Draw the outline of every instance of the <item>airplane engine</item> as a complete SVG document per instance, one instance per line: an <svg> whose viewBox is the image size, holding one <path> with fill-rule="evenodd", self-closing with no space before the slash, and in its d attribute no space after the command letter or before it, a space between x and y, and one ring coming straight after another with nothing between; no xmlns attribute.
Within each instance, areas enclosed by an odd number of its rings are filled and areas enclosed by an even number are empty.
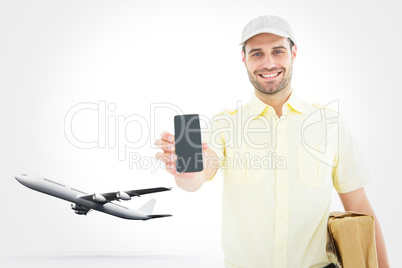
<svg viewBox="0 0 402 268"><path fill-rule="evenodd" d="M73 209L74 210L76 214L81 215L86 215L88 211L83 209L78 205L74 204L71 204L71 209Z"/></svg>
<svg viewBox="0 0 402 268"><path fill-rule="evenodd" d="M75 213L79 215L87 215L87 211L81 210L76 210Z"/></svg>
<svg viewBox="0 0 402 268"><path fill-rule="evenodd" d="M118 191L116 194L116 196L118 199L125 200L131 200L131 198L127 193L122 191Z"/></svg>
<svg viewBox="0 0 402 268"><path fill-rule="evenodd" d="M93 198L94 201L101 203L106 202L106 198L100 194L93 194L92 198Z"/></svg>

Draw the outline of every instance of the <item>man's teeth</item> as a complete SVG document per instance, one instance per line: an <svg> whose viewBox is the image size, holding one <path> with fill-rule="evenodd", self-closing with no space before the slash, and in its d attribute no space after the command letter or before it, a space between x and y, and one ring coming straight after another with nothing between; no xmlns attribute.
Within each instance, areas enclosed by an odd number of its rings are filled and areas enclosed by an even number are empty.
<svg viewBox="0 0 402 268"><path fill-rule="evenodd" d="M267 78L274 77L279 75L279 71L278 73L272 74L267 74L263 75L265 74L261 74L262 77Z"/></svg>

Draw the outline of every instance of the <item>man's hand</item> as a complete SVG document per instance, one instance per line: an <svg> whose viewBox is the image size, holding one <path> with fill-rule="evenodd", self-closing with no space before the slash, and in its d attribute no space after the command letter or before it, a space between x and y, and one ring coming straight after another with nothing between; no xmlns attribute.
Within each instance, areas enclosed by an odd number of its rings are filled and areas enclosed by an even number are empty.
<svg viewBox="0 0 402 268"><path fill-rule="evenodd" d="M163 153L156 153L155 158L162 161L166 164L166 170L175 177L176 183L179 187L187 191L195 191L199 189L206 180L210 179L211 167L214 172L212 175L216 173L217 166L209 167L205 160L209 156L214 156L217 158L216 154L212 150L208 149L208 145L205 143L202 144L203 154L204 152L204 170L200 172L196 172L182 173L177 172L176 167L175 161L177 160L177 156L175 153L174 135L167 132L161 132L161 139L155 140L155 145L159 148L163 150ZM207 176L204 174L208 174Z"/></svg>

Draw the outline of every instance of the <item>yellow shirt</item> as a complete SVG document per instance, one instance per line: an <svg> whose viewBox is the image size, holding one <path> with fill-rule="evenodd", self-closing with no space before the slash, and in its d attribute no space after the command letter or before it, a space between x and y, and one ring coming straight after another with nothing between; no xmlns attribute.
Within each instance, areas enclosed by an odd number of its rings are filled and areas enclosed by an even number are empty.
<svg viewBox="0 0 402 268"><path fill-rule="evenodd" d="M224 177L222 225L222 240L226 267L261 268L295 268L322 267L329 264L326 252L327 222L330 206L332 186L340 193L352 191L366 185L371 179L354 140L341 114L321 106L304 102L293 93L283 107L281 119L277 116L274 109L264 103L253 94L249 103L232 111L228 110L214 116L202 133L203 142L207 142L220 158L220 169Z"/></svg>

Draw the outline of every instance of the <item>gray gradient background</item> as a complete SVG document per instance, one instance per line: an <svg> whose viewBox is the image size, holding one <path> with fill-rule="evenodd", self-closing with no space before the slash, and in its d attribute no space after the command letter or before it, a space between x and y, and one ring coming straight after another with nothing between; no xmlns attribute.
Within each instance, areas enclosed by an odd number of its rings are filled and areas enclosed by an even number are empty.
<svg viewBox="0 0 402 268"><path fill-rule="evenodd" d="M150 119L150 103L165 102L179 106L183 112L211 115L225 107L235 107L237 100L247 101L252 91L246 72L241 62L239 42L241 29L248 20L261 14L275 14L287 18L294 28L298 42L298 56L294 69L293 89L305 100L325 104L339 99L340 110L347 118L375 181L365 188L382 225L391 263L396 266L400 233L401 140L400 109L401 96L400 71L401 18L397 1L250 1L2 1L0 5L0 114L2 130L0 134L0 176L1 180L0 263L15 267L67 267L71 266L108 267L112 265L133 265L137 267L223 267L220 243L220 219L222 178L220 174L196 193L186 193L175 187L171 192L153 195L158 200L154 213L173 213L174 217L145 222L127 221L94 211L85 217L75 215L67 202L29 190L13 179L14 175L27 172L42 175L88 192L101 192L159 186L175 186L171 177L162 169L153 174L149 169L130 169L127 161L119 161L116 148L79 149L71 145L64 136L64 117L70 108L79 103L105 101L116 105L117 109L112 116L137 114ZM89 113L74 121L74 128L82 139L91 139L97 136L97 120L94 114ZM153 124L156 133L166 130L173 131L173 111L158 114ZM150 138L147 145L135 150L147 157L156 154ZM151 197L145 196L125 204L138 208ZM127 128L127 135L136 140L139 134L135 124ZM333 211L342 208L334 191Z"/></svg>

